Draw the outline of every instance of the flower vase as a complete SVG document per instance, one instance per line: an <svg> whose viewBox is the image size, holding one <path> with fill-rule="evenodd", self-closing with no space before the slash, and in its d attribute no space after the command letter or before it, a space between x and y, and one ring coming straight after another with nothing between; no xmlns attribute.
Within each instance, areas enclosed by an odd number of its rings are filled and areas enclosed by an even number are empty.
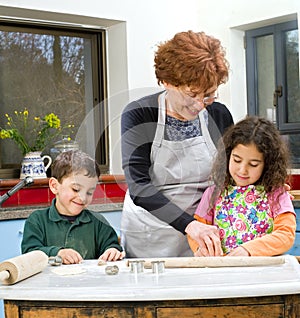
<svg viewBox="0 0 300 318"><path fill-rule="evenodd" d="M41 157L41 152L36 151L38 152L30 152L25 155L23 159L21 164L20 179L24 179L26 176L30 176L35 179L38 178L47 178L46 172L47 170L50 166L52 162L51 156L45 155ZM45 166L44 160L47 159L48 161L46 165Z"/></svg>

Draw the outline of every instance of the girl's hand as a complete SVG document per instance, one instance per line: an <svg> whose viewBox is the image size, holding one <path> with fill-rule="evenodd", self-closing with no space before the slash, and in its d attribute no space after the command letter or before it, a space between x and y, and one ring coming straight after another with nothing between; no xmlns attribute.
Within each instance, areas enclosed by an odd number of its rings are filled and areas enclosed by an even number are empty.
<svg viewBox="0 0 300 318"><path fill-rule="evenodd" d="M241 246L240 246L236 248L226 255L227 256L250 256L249 252L244 248Z"/></svg>
<svg viewBox="0 0 300 318"><path fill-rule="evenodd" d="M125 256L125 252L123 251L121 252L115 248L108 248L99 258L99 260L110 261L115 261L123 259Z"/></svg>

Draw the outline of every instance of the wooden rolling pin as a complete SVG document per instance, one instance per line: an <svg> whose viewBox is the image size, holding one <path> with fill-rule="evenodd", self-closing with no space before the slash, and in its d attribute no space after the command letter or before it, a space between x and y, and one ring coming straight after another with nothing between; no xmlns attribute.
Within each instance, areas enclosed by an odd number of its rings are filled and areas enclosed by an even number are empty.
<svg viewBox="0 0 300 318"><path fill-rule="evenodd" d="M233 256L231 257L180 257L158 258L130 259L126 260L129 267L130 261L140 260L144 260L144 268L151 268L151 262L156 261L165 261L165 268L189 268L212 267L228 267L263 266L276 265L285 263L285 256L266 257L262 256L246 257Z"/></svg>
<svg viewBox="0 0 300 318"><path fill-rule="evenodd" d="M48 256L44 252L40 251L32 251L27 253L7 260L0 263L0 280L2 283L7 285L16 283L27 278L40 272L47 266L48 262Z"/></svg>

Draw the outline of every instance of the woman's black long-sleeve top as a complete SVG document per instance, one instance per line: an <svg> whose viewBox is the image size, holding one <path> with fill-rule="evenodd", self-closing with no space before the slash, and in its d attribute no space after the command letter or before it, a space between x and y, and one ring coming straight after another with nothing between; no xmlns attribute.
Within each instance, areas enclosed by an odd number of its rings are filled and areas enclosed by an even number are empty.
<svg viewBox="0 0 300 318"><path fill-rule="evenodd" d="M150 157L152 144L156 130L158 118L158 98L160 93L156 93L142 98L127 105L122 114L121 123L122 145L122 165L131 198L135 204L142 207L161 220L169 224L176 229L184 234L186 226L195 219L169 200L168 198L153 185L150 177L151 165ZM209 114L208 119L208 129L213 140L216 145L219 138L229 126L233 124L232 116L226 106L217 102L215 102L206 108ZM185 160L190 160L192 165L192 157Z"/></svg>

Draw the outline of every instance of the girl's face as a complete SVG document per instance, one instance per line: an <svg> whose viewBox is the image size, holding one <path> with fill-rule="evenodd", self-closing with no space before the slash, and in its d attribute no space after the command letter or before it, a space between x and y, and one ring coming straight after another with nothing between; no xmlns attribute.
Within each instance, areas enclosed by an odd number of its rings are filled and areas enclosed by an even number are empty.
<svg viewBox="0 0 300 318"><path fill-rule="evenodd" d="M78 215L91 203L94 191L96 187L98 179L97 177L90 177L86 176L82 173L77 173L79 174L69 176L62 179L60 184L57 179L51 178L49 183L51 190L56 196L56 207L59 213L63 215L74 216Z"/></svg>
<svg viewBox="0 0 300 318"><path fill-rule="evenodd" d="M247 145L238 144L232 151L230 156L229 165L229 172L231 176L235 182L237 186L247 186L251 184L255 184L260 178L264 168L264 160L263 153L259 152L255 144L252 143Z"/></svg>

